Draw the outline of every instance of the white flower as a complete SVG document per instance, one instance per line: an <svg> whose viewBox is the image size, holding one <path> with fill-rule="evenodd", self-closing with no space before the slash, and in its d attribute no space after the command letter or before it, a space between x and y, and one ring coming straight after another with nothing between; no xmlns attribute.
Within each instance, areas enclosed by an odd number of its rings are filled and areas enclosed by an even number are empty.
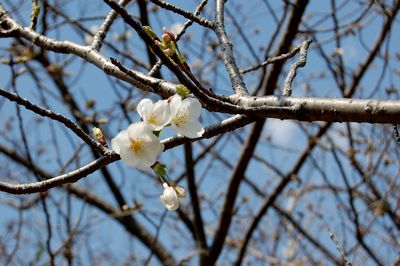
<svg viewBox="0 0 400 266"><path fill-rule="evenodd" d="M204 128L198 120L200 116L201 112L201 104L197 99L193 98L185 98L184 100L177 94L170 99L171 118L170 122L173 129L178 135L182 135L191 138L196 138L201 137L204 132Z"/></svg>
<svg viewBox="0 0 400 266"><path fill-rule="evenodd" d="M140 122L131 124L127 129L120 132L111 142L112 148L116 153L120 155L121 159L129 166L137 168L141 170L149 170L150 168L156 161L157 156L163 151L164 146L160 142L160 141L152 132L152 128L144 123Z"/></svg>
<svg viewBox="0 0 400 266"><path fill-rule="evenodd" d="M139 114L145 123L149 125L154 131L158 131L162 129L164 125L168 123L170 119L170 108L168 102L165 100L160 100L154 104L150 99L142 99L137 106L137 110Z"/></svg>
<svg viewBox="0 0 400 266"><path fill-rule="evenodd" d="M163 183L163 187L164 189L163 193L160 197L160 200L163 205L169 210L175 210L179 208L179 199L177 194L174 188L170 186L166 183Z"/></svg>

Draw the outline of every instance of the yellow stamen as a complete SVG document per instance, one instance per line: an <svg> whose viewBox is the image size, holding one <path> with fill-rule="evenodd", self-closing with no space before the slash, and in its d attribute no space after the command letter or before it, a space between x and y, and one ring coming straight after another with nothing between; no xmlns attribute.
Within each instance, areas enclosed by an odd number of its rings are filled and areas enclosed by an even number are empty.
<svg viewBox="0 0 400 266"><path fill-rule="evenodd" d="M143 149L143 141L139 138L134 138L136 139L131 139L130 142L130 148L133 152L138 153L142 151Z"/></svg>
<svg viewBox="0 0 400 266"><path fill-rule="evenodd" d="M187 121L187 116L185 112L181 112L177 114L173 120L174 123L178 125L183 124L185 124Z"/></svg>
<svg viewBox="0 0 400 266"><path fill-rule="evenodd" d="M158 122L158 120L156 116L152 115L151 115L148 120L148 123L151 124L157 124Z"/></svg>

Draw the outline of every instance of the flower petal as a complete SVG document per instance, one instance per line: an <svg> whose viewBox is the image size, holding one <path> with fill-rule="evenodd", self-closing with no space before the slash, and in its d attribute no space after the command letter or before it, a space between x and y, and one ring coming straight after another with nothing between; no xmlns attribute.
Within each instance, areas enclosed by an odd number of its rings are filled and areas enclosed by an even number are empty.
<svg viewBox="0 0 400 266"><path fill-rule="evenodd" d="M154 106L153 115L157 117L160 122L160 125L158 126L163 126L169 122L171 114L169 103L165 100L161 100L157 102L156 102Z"/></svg>
<svg viewBox="0 0 400 266"><path fill-rule="evenodd" d="M182 135L189 138L196 138L201 137L204 132L204 128L200 122L196 121L190 121L186 123L178 126L177 126L174 124L171 125L177 134Z"/></svg>
<svg viewBox="0 0 400 266"><path fill-rule="evenodd" d="M121 147L129 145L129 141L128 132L127 130L122 130L118 135L111 140L111 146L114 151L118 154L120 154Z"/></svg>
<svg viewBox="0 0 400 266"><path fill-rule="evenodd" d="M187 98L183 100L181 109L185 108L188 113L188 120L196 120L200 117L202 108L200 103L197 99L193 98Z"/></svg>
<svg viewBox="0 0 400 266"><path fill-rule="evenodd" d="M163 151L164 147L164 145L160 142L158 138L155 137L155 138L150 141L151 142L146 143L145 149L145 153L156 157L159 154Z"/></svg>
<svg viewBox="0 0 400 266"><path fill-rule="evenodd" d="M153 102L149 99L145 98L140 101L137 106L137 110L139 114L144 121L148 121L147 120L151 115L153 108Z"/></svg>
<svg viewBox="0 0 400 266"><path fill-rule="evenodd" d="M130 138L141 138L149 135L150 134L152 135L151 127L146 124L143 122L138 122L131 124L127 129L128 133Z"/></svg>
<svg viewBox="0 0 400 266"><path fill-rule="evenodd" d="M172 117L176 116L182 104L182 99L180 95L176 94L175 95L171 97L169 106L170 104L171 117Z"/></svg>
<svg viewBox="0 0 400 266"><path fill-rule="evenodd" d="M132 152L133 151L129 148L131 147L121 147L120 152L120 156L124 163L126 163L128 166L137 168L140 164L140 157L138 157L136 153Z"/></svg>

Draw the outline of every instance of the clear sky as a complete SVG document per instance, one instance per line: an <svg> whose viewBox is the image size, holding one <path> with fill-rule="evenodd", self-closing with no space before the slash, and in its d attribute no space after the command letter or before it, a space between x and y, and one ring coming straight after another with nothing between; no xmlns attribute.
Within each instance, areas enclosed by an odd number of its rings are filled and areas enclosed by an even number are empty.
<svg viewBox="0 0 400 266"><path fill-rule="evenodd" d="M120 86L113 77L107 76L99 69L74 57L50 53L50 57L59 64L66 66L64 77L78 103L88 116L98 114L109 122L103 128L109 140L130 124L121 118L121 112L117 105L121 97L129 99L128 103L132 110L129 116L133 121L140 121L133 109L143 94L125 82L126 90L118 89L119 96L113 86ZM228 32L234 45L239 67L244 68L257 64L257 60L263 60L264 52L261 48L272 34L275 27L274 19L268 15L267 8L258 1L239 1L229 0L227 10L241 26L253 46L251 51L237 32L232 18L226 18ZM31 146L41 146L44 151L35 161L56 175L61 167L79 148L80 142L75 136L54 122L50 122L22 109L24 126L29 135ZM156 232L153 223L158 224L164 213L159 197L162 187L155 178L127 167L120 160L108 167L115 177L129 203L141 202L147 216L140 214L135 215L152 233ZM206 33L200 26L192 25L180 44L181 51L188 56L188 61L198 76L212 84L215 92L222 95L232 93L229 80L221 61L214 64L214 54L204 44L218 41L213 33ZM306 144L306 136L303 129L293 121L269 120L264 129L263 136L273 141L258 144L257 153L265 156L265 160L279 167L279 171L286 172ZM127 256L131 251L148 252L135 240L128 236L122 228L107 217L96 211L90 211L88 206L79 201L73 201L72 211L74 220L78 222L83 212L87 216L81 221L98 241L92 244L93 251L106 247L118 260L118 256ZM300 70L294 85L294 96L342 97L332 79L317 78L327 73L327 67L312 44L306 67ZM22 75L17 81L18 94L43 106L42 95L48 98L48 107L72 119L71 114L61 100L54 86L43 72L37 73L43 87L37 87L29 75ZM343 41L341 52L345 55L343 60L355 70L367 53L360 45L359 39L371 49L382 22L380 17L371 15L362 36L355 35ZM226 168L218 161L210 157L198 164L196 171L200 178L199 187L212 195L223 194L228 178ZM88 29L101 25L102 20L97 16L104 16L110 9L101 1L64 1L63 9L72 19L82 17L91 18L81 23ZM106 40L114 43L117 47L146 61L143 45L134 31L118 20L113 26ZM386 94L384 89L399 85L399 76L385 75L378 91L373 93L378 80L380 73L368 75L361 83L364 93L355 97L364 98L369 97L385 99L399 96ZM313 0L307 10L309 19L307 25L321 29L332 27L332 21L323 18L330 7L325 1ZM83 44L88 36L69 26L63 26L62 19L50 26L49 37L61 40L68 40ZM187 21L172 13L164 11L150 17L152 27L159 35L163 26L172 29ZM270 170L254 161L246 173L261 186L275 185L277 178ZM228 155L232 163L236 162L243 139L229 132L228 137L217 144L216 150ZM182 147L178 147L161 155L161 161L168 163L171 177L178 177L183 171L181 160L183 153ZM95 173L77 183L114 202L109 190L104 186L100 173ZM7 123L15 125L10 132L19 136L19 128L10 119L16 115L15 106L0 97L0 127L4 128ZM172 245L172 240L181 237L185 241L190 238L167 229L175 224L169 219L162 227L159 238ZM359 6L356 1L348 1L340 19L341 24L354 19L353 13ZM0 87L10 90L11 74L8 67L0 64ZM308 176L316 185L325 182L311 164L300 172L301 176ZM15 217L16 212L2 204L0 222L5 229L10 217ZM29 23L30 1L25 1L21 9L21 16L15 18L25 26ZM26 213L24 218L33 223L44 224L44 216L35 209ZM66 172L92 160L90 152L84 147L80 160L67 167ZM312 226L312 232L326 234L323 243L334 251L334 247L322 224ZM211 114L203 111L202 122L207 126L227 116ZM327 42L328 51L331 55L337 50L329 35L319 34L319 42ZM10 40L0 39L0 59L7 59ZM262 200L254 196L248 187L243 186L243 194L248 195L251 206L258 206ZM169 1L187 10L194 10L198 1ZM245 83L250 88L255 88L259 79L256 72L245 76ZM34 235L36 243L43 242L46 236L35 227L25 233ZM0 136L0 143L9 146L18 139L9 134ZM65 202L67 195L59 193L58 188L51 191L53 201ZM212 207L205 213L204 220L212 224L216 222ZM2 193L0 197L1 202L23 198L33 198L34 196L15 197ZM340 132L329 136L337 143L347 144ZM176 249L174 253L178 259L186 255L193 245L185 249ZM126 45L115 40L116 36L130 32ZM332 174L339 170L331 165L328 156L323 163ZM391 37L389 47L400 47L400 38ZM337 203L321 201L321 210L327 210ZM279 15L282 1L269 1ZM206 14L210 20L215 1L210 1ZM53 208L51 214L54 223L62 223L56 214L58 210ZM382 69L382 60L375 60L373 71ZM278 200L285 207L292 200L290 196ZM87 101L96 101L93 109L84 109ZM56 234L53 239L55 248L59 244L62 237ZM114 56L106 46L102 51L105 56ZM10 160L0 155L0 164L8 164ZM176 80L163 68L165 79ZM27 250L27 257L33 258L36 250ZM240 209L240 214L249 214L249 207ZM135 6L129 9L136 17L139 12ZM174 133L167 129L162 138L169 137ZM14 143L18 150L23 153L22 143ZM313 87L312 93L306 87L311 79ZM20 171L13 163L8 171ZM195 144L195 154L200 150L200 144ZM300 184L294 181L291 188L296 189ZM324 195L318 193L314 195L316 201ZM18 64L16 71L24 71L23 66ZM86 240L83 236L79 245L83 246ZM340 218L332 217L337 223L333 227L339 224ZM338 124L336 133L345 126ZM1 179L9 173L0 173ZM351 124L357 130L359 124ZM300 39L293 44L298 44L304 40ZM306 178L301 182L312 182ZM212 204L205 201L205 207ZM51 136L55 131L56 140ZM313 219L305 215L303 219ZM243 132L248 131L250 127L246 127ZM213 139L204 141L209 144ZM82 252L90 252L83 248ZM33 64L36 69L41 67ZM35 180L31 177L25 180Z"/></svg>

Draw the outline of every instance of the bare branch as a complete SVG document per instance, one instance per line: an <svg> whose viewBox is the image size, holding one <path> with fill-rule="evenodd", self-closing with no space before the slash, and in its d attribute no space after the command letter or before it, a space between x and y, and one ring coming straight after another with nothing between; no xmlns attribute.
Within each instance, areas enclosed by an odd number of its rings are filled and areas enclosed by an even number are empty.
<svg viewBox="0 0 400 266"><path fill-rule="evenodd" d="M34 193L43 192L55 187L63 185L68 183L72 183L76 182L82 178L119 159L119 155L114 153L115 152L110 152L109 155L104 156L86 165L68 173L54 177L41 181L31 183L23 184L13 184L4 182L0 182L0 191L2 191L13 194L27 194ZM0 148L0 152L12 155L10 150L8 150L1 146Z"/></svg>
<svg viewBox="0 0 400 266"><path fill-rule="evenodd" d="M300 121L320 121L343 122L355 122L395 124L400 119L398 115L400 110L400 101L390 100L359 99L339 98L324 98L302 97L286 97L272 96L258 97L242 96L238 97L234 95L229 97L234 105L246 106L235 109L237 113L250 114L267 118L288 119L294 119Z"/></svg>
<svg viewBox="0 0 400 266"><path fill-rule="evenodd" d="M214 29L219 41L224 59L224 63L227 71L230 77L232 86L235 94L242 95L248 95L248 92L244 83L243 79L237 66L236 61L233 54L233 49L232 51L233 46L229 39L225 30L224 21L224 10L225 0L216 0L216 23Z"/></svg>
<svg viewBox="0 0 400 266"><path fill-rule="evenodd" d="M44 117L48 117L63 124L72 131L80 138L95 150L104 155L109 152L108 149L96 141L87 134L77 125L72 121L62 115L36 105L32 103L26 99L21 98L21 97L14 93L9 92L0 88L0 95L6 98L11 101L15 102L20 105L24 106L26 109L30 110L39 115Z"/></svg>
<svg viewBox="0 0 400 266"><path fill-rule="evenodd" d="M179 40L183 35L186 31L186 29L190 27L193 23L193 21L191 20L187 20L189 21L186 21L181 30L176 36L176 41L180 41ZM162 62L160 59L152 68L149 72L148 75L150 76L154 76L162 66ZM201 11L206 5L208 1L209 0L202 0L202 1L197 7L194 13L194 15L199 15Z"/></svg>
<svg viewBox="0 0 400 266"><path fill-rule="evenodd" d="M196 244L200 254L200 264L202 265L206 262L207 250L208 250L206 238L204 230L203 220L202 218L200 206L200 200L198 196L197 188L196 184L194 168L195 165L193 160L192 147L190 143L184 145L186 168L186 172L188 183L189 192L191 199L194 216L194 231L196 239Z"/></svg>
<svg viewBox="0 0 400 266"><path fill-rule="evenodd" d="M342 257L346 262L346 263L348 266L352 266L353 265L338 242L335 237L333 232L331 228L328 228L328 232L331 239L334 242L337 249L340 253Z"/></svg>
<svg viewBox="0 0 400 266"><path fill-rule="evenodd" d="M285 80L283 89L282 94L284 96L291 96L292 90L292 83L297 73L297 69L305 66L307 58L307 54L308 48L312 40L307 40L302 43L302 44L300 49L299 60L293 64L292 64Z"/></svg>
<svg viewBox="0 0 400 266"><path fill-rule="evenodd" d="M281 61L286 60L295 56L300 50L300 49L303 45L304 44L300 44L291 51L288 53L277 56L270 58L269 58L260 64L246 69L240 70L241 75L242 74L245 74L251 72L268 65L277 62Z"/></svg>
<svg viewBox="0 0 400 266"><path fill-rule="evenodd" d="M95 65L108 74L125 81L137 87L146 91L155 91L165 96L174 94L176 90L174 85L169 82L147 76L140 72L132 70L132 73L134 73L135 77L129 76L121 71L108 60L105 58L98 52L86 46L79 45L69 41L60 41L46 37L28 28L23 27L13 20L0 5L0 37L9 37L16 36L21 37L43 48L60 53L73 54Z"/></svg>
<svg viewBox="0 0 400 266"><path fill-rule="evenodd" d="M111 26L117 17L117 13L113 10L112 9L109 13L101 26L94 36L93 41L91 45L92 49L97 50L95 51L100 51L101 47L106 36ZM120 0L119 5L124 6L125 6L132 0Z"/></svg>
<svg viewBox="0 0 400 266"><path fill-rule="evenodd" d="M210 138L214 136L228 132L245 126L255 121L256 117L241 115L236 115L215 124L206 128L201 138L193 139L188 138L183 136L171 137L162 141L166 150L170 149L188 142L193 142L201 139Z"/></svg>
<svg viewBox="0 0 400 266"><path fill-rule="evenodd" d="M31 23L29 27L33 30L37 30L36 29L38 18L40 11L40 7L37 0L32 0L31 20Z"/></svg>
<svg viewBox="0 0 400 266"><path fill-rule="evenodd" d="M150 0L153 4L157 5L165 9L169 10L173 12L181 15L186 18L203 26L208 28L213 29L214 25L212 22L195 14L193 14L176 6L161 0Z"/></svg>
<svg viewBox="0 0 400 266"><path fill-rule="evenodd" d="M397 125L394 125L393 128L395 140L400 144L400 136Z"/></svg>

